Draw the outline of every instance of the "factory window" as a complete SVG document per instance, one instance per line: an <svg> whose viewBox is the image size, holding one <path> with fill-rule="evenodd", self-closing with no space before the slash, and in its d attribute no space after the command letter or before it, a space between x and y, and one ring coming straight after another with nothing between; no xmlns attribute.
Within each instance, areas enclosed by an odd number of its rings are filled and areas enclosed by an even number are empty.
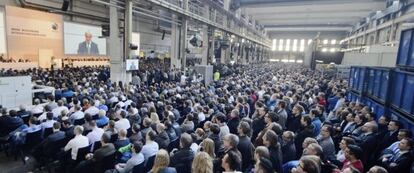
<svg viewBox="0 0 414 173"><path fill-rule="evenodd" d="M293 40L292 50L293 52L297 52L298 51L297 46L298 40L296 39Z"/></svg>
<svg viewBox="0 0 414 173"><path fill-rule="evenodd" d="M279 46L278 50L281 51L283 51L283 45L284 41L285 40L281 39L279 41Z"/></svg>
<svg viewBox="0 0 414 173"><path fill-rule="evenodd" d="M288 39L286 40L285 51L290 51L290 39Z"/></svg>
<svg viewBox="0 0 414 173"><path fill-rule="evenodd" d="M305 41L303 38L300 42L300 46L299 51L302 52L304 51L305 45Z"/></svg>

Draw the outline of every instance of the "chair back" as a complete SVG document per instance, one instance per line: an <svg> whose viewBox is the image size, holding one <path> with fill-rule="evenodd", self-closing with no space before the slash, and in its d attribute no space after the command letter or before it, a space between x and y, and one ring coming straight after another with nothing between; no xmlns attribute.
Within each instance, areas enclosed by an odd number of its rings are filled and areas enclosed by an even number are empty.
<svg viewBox="0 0 414 173"><path fill-rule="evenodd" d="M154 164L156 155L149 157L145 165L145 172L149 172L152 168Z"/></svg>
<svg viewBox="0 0 414 173"><path fill-rule="evenodd" d="M92 144L85 147L81 148L78 149L76 161L78 163L84 160L85 160L86 153L87 155L90 151L91 146Z"/></svg>
<svg viewBox="0 0 414 173"><path fill-rule="evenodd" d="M30 150L31 149L35 146L39 144L42 140L41 138L42 130L39 130L31 133L27 133L25 141L25 148Z"/></svg>
<svg viewBox="0 0 414 173"><path fill-rule="evenodd" d="M84 118L80 119L78 119L74 120L74 124L75 126L78 125L83 125L85 122Z"/></svg>
<svg viewBox="0 0 414 173"><path fill-rule="evenodd" d="M46 128L44 129L44 133L43 138L46 138L53 133L53 129L51 126L50 128Z"/></svg>
<svg viewBox="0 0 414 173"><path fill-rule="evenodd" d="M142 162L142 163L135 166L134 167L132 173L145 173L144 170L145 166L145 162Z"/></svg>

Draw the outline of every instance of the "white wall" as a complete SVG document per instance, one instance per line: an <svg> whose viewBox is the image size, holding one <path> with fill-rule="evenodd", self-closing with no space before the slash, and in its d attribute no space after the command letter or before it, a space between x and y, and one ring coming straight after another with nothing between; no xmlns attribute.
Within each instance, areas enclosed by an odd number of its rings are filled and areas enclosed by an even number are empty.
<svg viewBox="0 0 414 173"><path fill-rule="evenodd" d="M370 66L374 66L391 67L395 67L397 57L397 53L396 52L392 53L386 53L388 52L382 53L364 53L350 52L346 52L343 59L341 64L344 65L351 65Z"/></svg>

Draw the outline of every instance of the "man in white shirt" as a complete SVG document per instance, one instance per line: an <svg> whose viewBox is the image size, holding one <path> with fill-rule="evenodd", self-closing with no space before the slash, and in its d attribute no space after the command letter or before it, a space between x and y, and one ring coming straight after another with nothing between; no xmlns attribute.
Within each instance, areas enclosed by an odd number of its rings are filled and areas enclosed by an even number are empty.
<svg viewBox="0 0 414 173"><path fill-rule="evenodd" d="M154 141L156 137L156 133L152 130L148 132L146 136L146 143L143 147L141 152L144 156L145 160L147 160L152 156L153 156L158 152L159 148L158 144L155 142Z"/></svg>
<svg viewBox="0 0 414 173"><path fill-rule="evenodd" d="M83 131L83 127L81 126L76 126L74 129L75 137L69 141L67 145L64 147L64 151L72 150L71 151L71 156L72 160L76 160L77 156L78 149L81 148L85 147L89 145L88 138L82 135Z"/></svg>
<svg viewBox="0 0 414 173"><path fill-rule="evenodd" d="M53 120L53 113L49 112L47 113L46 114L47 120L45 122L41 123L41 125L42 129L51 128L53 127L53 123L57 121Z"/></svg>
<svg viewBox="0 0 414 173"><path fill-rule="evenodd" d="M125 111L121 111L120 116L121 114L121 119L119 119L119 120L115 122L115 129L116 127L117 131L121 131L119 130L124 129L126 130L130 128L130 123L128 119L126 119L126 113Z"/></svg>
<svg viewBox="0 0 414 173"><path fill-rule="evenodd" d="M40 101L39 99L35 99L34 102L34 106L31 110L31 114L34 115L43 113L44 109L44 108L41 104L40 106Z"/></svg>
<svg viewBox="0 0 414 173"><path fill-rule="evenodd" d="M52 114L53 113L55 118L57 118L60 114L61 116L62 111L65 111L67 114L69 111L69 110L65 105L64 107L64 102L61 100L60 100L56 103L58 103L58 107L52 110Z"/></svg>
<svg viewBox="0 0 414 173"><path fill-rule="evenodd" d="M94 106L90 106L90 107L86 109L84 113L86 113L84 114L88 113L93 116L96 115L100 114L99 113L99 109L98 108Z"/></svg>
<svg viewBox="0 0 414 173"><path fill-rule="evenodd" d="M72 123L76 120L81 119L85 118L84 117L84 113L80 110L82 109L81 106L77 105L75 107L75 111L71 116L70 114L70 119Z"/></svg>
<svg viewBox="0 0 414 173"><path fill-rule="evenodd" d="M103 133L104 133L104 130L100 128L97 127L95 120L92 120L90 123L90 125L92 129L92 131L87 134L87 137L89 141L89 144L91 144L97 141L100 141Z"/></svg>

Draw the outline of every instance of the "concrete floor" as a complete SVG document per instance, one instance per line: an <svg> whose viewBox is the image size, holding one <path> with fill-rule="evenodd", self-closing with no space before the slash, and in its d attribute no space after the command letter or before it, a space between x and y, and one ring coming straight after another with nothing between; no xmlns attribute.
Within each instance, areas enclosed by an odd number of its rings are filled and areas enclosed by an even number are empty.
<svg viewBox="0 0 414 173"><path fill-rule="evenodd" d="M14 158L14 156L9 156L7 157L4 151L0 151L0 172L3 173L26 173L30 172L39 173L47 173L47 170L43 170L39 171L40 170L34 171L33 171L35 163L35 161L31 156L26 162L26 164L23 164L22 159L19 157L18 156L16 161Z"/></svg>

